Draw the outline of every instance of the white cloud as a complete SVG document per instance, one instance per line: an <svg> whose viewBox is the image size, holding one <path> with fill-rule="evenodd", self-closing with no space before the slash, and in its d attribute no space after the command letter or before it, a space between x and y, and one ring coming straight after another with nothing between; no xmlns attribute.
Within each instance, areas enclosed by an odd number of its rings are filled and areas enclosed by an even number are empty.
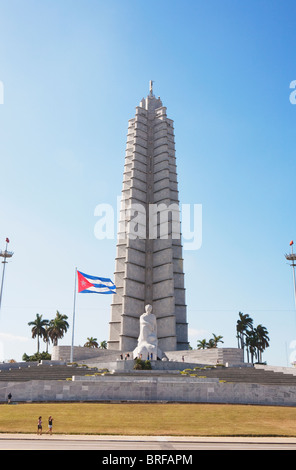
<svg viewBox="0 0 296 470"><path fill-rule="evenodd" d="M12 358L15 360L20 361L23 354L24 343L28 343L31 338L10 333L0 332L0 362L6 361Z"/></svg>
<svg viewBox="0 0 296 470"><path fill-rule="evenodd" d="M188 327L188 333L189 339L195 339L201 337L206 337L210 334L209 333L207 330L203 329L196 329Z"/></svg>
<svg viewBox="0 0 296 470"><path fill-rule="evenodd" d="M0 331L0 341L18 341L25 342L29 341L30 338L22 336L14 335L10 333L1 333Z"/></svg>

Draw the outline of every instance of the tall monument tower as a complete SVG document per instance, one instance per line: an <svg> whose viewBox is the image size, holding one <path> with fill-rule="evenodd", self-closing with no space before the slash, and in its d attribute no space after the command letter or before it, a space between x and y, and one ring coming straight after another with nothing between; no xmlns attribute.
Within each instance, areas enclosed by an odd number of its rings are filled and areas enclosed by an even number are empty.
<svg viewBox="0 0 296 470"><path fill-rule="evenodd" d="M151 304L157 319L157 332L159 348L163 351L184 350L188 349L188 327L187 323L181 238L180 233L180 216L175 151L173 121L167 117L166 110L160 99L153 95L153 82L150 80L150 93L136 108L135 117L129 121L126 149L115 267L115 283L118 293L113 295L111 310L110 333L107 349L130 351L136 349L139 332L139 319L147 304Z"/></svg>

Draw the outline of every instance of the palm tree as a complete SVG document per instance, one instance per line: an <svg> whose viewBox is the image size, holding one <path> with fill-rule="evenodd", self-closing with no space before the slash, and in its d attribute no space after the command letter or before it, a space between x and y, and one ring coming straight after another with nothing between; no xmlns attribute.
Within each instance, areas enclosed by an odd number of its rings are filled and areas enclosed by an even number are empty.
<svg viewBox="0 0 296 470"><path fill-rule="evenodd" d="M65 315L60 314L58 310L56 313L56 317L52 320L49 322L48 333L49 337L52 341L54 346L58 346L58 339L63 338L64 334L68 331L69 325L67 321L68 317Z"/></svg>
<svg viewBox="0 0 296 470"><path fill-rule="evenodd" d="M36 318L35 320L28 323L29 326L33 326L31 332L32 330L32 338L38 337L37 338L37 353L39 353L40 347L40 337L42 337L46 336L46 327L49 323L47 319L42 319L42 315L37 314L36 313Z"/></svg>
<svg viewBox="0 0 296 470"><path fill-rule="evenodd" d="M248 314L244 314L241 312L239 312L239 320L237 321L236 332L237 330L238 347L244 350L245 344L245 340L248 330L249 332L248 328L252 329L253 327L253 320Z"/></svg>
<svg viewBox="0 0 296 470"><path fill-rule="evenodd" d="M269 345L270 338L268 336L268 332L266 328L263 325L259 324L254 330L256 337L256 342L257 352L258 362L261 363L262 361L262 353Z"/></svg>
<svg viewBox="0 0 296 470"><path fill-rule="evenodd" d="M247 351L248 357L247 361L249 362L249 353L251 357L251 363L254 363L254 357L257 358L257 338L256 331L253 329L249 331L246 337L246 341L245 343Z"/></svg>
<svg viewBox="0 0 296 470"><path fill-rule="evenodd" d="M215 340L212 338L211 337L207 344L207 348L216 348Z"/></svg>
<svg viewBox="0 0 296 470"><path fill-rule="evenodd" d="M220 336L216 336L213 332L213 339L215 346L213 347L217 347L218 343L221 342L219 343L224 343L224 341L222 341L223 336L219 335Z"/></svg>
<svg viewBox="0 0 296 470"><path fill-rule="evenodd" d="M102 349L107 349L107 343L104 339L104 341L100 342L99 348Z"/></svg>
<svg viewBox="0 0 296 470"><path fill-rule="evenodd" d="M48 332L49 325L48 327L48 324L45 328L45 333L43 337L43 340L46 344L46 351L48 354L48 351L50 339Z"/></svg>
<svg viewBox="0 0 296 470"><path fill-rule="evenodd" d="M207 347L207 343L206 339L202 339L204 340L198 340L197 343L197 349L206 349Z"/></svg>
<svg viewBox="0 0 296 470"><path fill-rule="evenodd" d="M84 347L94 348L98 348L98 345L97 338L89 337L91 338L87 338L87 342L84 345Z"/></svg>
<svg viewBox="0 0 296 470"><path fill-rule="evenodd" d="M216 348L218 343L220 342L223 343L222 338L224 337L220 335L218 336L217 337L214 333L212 338L207 342L206 339L200 340L198 340L197 345L197 349L201 349Z"/></svg>

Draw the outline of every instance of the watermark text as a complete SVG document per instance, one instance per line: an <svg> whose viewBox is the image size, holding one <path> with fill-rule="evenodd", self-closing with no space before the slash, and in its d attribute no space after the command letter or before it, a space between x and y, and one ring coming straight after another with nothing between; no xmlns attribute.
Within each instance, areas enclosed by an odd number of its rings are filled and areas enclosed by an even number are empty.
<svg viewBox="0 0 296 470"><path fill-rule="evenodd" d="M163 203L152 204L130 203L118 197L116 211L111 204L102 203L97 205L94 211L94 216L99 218L95 224L94 231L95 237L100 240L105 239L115 239L116 233L118 241L127 239L131 240L144 239L154 240L158 239L163 240L167 239L180 240L182 235L183 247L186 250L199 250L202 244L202 204L183 204L173 203L169 204Z"/></svg>

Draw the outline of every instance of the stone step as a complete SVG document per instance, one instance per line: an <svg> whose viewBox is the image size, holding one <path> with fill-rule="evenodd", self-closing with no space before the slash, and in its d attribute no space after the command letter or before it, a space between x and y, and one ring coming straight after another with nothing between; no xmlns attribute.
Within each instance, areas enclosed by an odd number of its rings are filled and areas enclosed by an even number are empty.
<svg viewBox="0 0 296 470"><path fill-rule="evenodd" d="M22 367L17 369L13 368L9 369L0 369L0 381L19 381L42 380L65 380L72 377L74 375L83 375L92 374L98 370L96 369L91 369L83 367L68 366L58 365L48 366L50 365L42 366Z"/></svg>
<svg viewBox="0 0 296 470"><path fill-rule="evenodd" d="M268 371L249 367L233 368L216 367L214 368L199 368L188 370L188 373L196 375L200 377L214 378L228 382L247 383L253 383L275 385L287 385L296 386L296 376L289 374L284 374L281 372ZM26 366L17 369L13 367L11 370L5 369L0 370L0 381L20 381L41 380L65 380L74 376L81 376L92 375L98 370L95 368L87 368L74 366L60 365L43 365L30 367ZM154 370L150 373L154 377L158 375L162 376L171 375L174 371L174 377L182 379L183 375L177 371ZM122 371L121 375L137 377L137 371ZM141 371L148 375L150 371Z"/></svg>

